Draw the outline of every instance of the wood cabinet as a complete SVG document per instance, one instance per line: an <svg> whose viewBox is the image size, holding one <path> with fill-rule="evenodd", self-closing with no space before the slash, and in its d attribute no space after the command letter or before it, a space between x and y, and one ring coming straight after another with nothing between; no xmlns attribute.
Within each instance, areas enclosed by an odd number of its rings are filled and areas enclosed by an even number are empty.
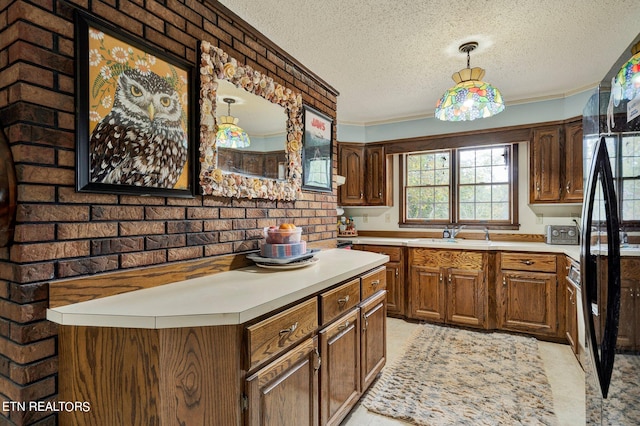
<svg viewBox="0 0 640 426"><path fill-rule="evenodd" d="M317 342L317 337L310 338L250 376L246 380L247 413L246 424L258 426L293 426L304 425L315 426L319 424L318 398L319 386L318 371L320 367L320 360Z"/></svg>
<svg viewBox="0 0 640 426"><path fill-rule="evenodd" d="M503 252L499 254L500 273L497 286L497 324L500 329L527 333L543 336L557 336L559 330L558 317L558 296L556 255L550 254L518 253Z"/></svg>
<svg viewBox="0 0 640 426"><path fill-rule="evenodd" d="M343 301L339 309L330 308L331 315L322 314L323 327L320 331L321 379L320 421L322 425L338 425L346 416L365 390L369 387L386 363L386 309L385 272L384 267L374 270L333 290L321 294L322 306L332 307L339 300ZM351 291L356 283L359 292L356 297ZM350 308L342 308L348 303L354 303Z"/></svg>
<svg viewBox="0 0 640 426"><path fill-rule="evenodd" d="M338 173L346 178L345 184L339 187L339 203L343 206L389 206L393 205L392 188L392 158L385 156L384 145L350 144L341 142L338 146L339 158Z"/></svg>
<svg viewBox="0 0 640 426"><path fill-rule="evenodd" d="M581 203L583 198L582 128L581 122L573 122L563 125L557 125L533 129L530 144L530 203Z"/></svg>
<svg viewBox="0 0 640 426"><path fill-rule="evenodd" d="M575 356L578 356L579 352L578 333L578 313L577 306L579 294L579 291L574 284L567 280L565 284L565 311L566 325L565 336Z"/></svg>
<svg viewBox="0 0 640 426"><path fill-rule="evenodd" d="M405 303L406 299L405 256L405 248L395 246L373 245L354 245L353 249L373 252L388 255L390 259L385 265L386 269L387 309L387 315L397 317L404 317L406 313Z"/></svg>
<svg viewBox="0 0 640 426"><path fill-rule="evenodd" d="M428 321L461 325L479 328L488 328L488 312L489 302L487 286L488 257L487 253L458 250L442 250L422 248L410 248L409 253L409 267L410 271L409 288L409 317Z"/></svg>
<svg viewBox="0 0 640 426"><path fill-rule="evenodd" d="M569 203L582 203L584 192L583 167L583 134L581 121L564 125L564 182L565 186L563 194L563 201Z"/></svg>
<svg viewBox="0 0 640 426"><path fill-rule="evenodd" d="M323 365L321 372L322 393L321 397L322 403L320 416L322 425L336 425L345 417L358 400L361 394L360 350L361 346L360 321L360 308L354 308L340 319L323 329L319 333Z"/></svg>
<svg viewBox="0 0 640 426"><path fill-rule="evenodd" d="M372 383L377 375L382 369L386 362L386 291L381 291L369 299L364 301L361 306L362 323L361 344L361 372L362 388L364 392Z"/></svg>

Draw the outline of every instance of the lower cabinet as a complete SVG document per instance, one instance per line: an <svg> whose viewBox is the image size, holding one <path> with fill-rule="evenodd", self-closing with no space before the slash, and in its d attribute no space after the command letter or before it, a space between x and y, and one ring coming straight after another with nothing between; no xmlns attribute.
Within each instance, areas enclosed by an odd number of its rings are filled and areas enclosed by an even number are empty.
<svg viewBox="0 0 640 426"><path fill-rule="evenodd" d="M247 347L247 375L245 386L245 426L286 425L339 425L386 364L386 274L384 266L360 275L283 311L245 328Z"/></svg>
<svg viewBox="0 0 640 426"><path fill-rule="evenodd" d="M384 366L386 361L386 292L382 291L368 300L364 301L361 305L362 324L361 345L361 368L362 386L363 392L370 386Z"/></svg>
<svg viewBox="0 0 640 426"><path fill-rule="evenodd" d="M352 249L378 253L388 255L390 259L385 265L386 269L387 303L387 315L397 317L404 317L406 314L406 282L405 271L406 267L405 262L405 248L396 246L374 245L354 245Z"/></svg>
<svg viewBox="0 0 640 426"><path fill-rule="evenodd" d="M319 377L320 359L316 337L308 339L271 363L261 369L246 379L246 397L247 403L246 424L250 425L273 426L301 426L305 425L314 426L319 424L318 411Z"/></svg>
<svg viewBox="0 0 640 426"><path fill-rule="evenodd" d="M501 253L499 264L501 268L497 285L497 324L499 329L526 333L540 336L553 337L565 337L559 335L557 270L556 263L556 255L550 254L518 253Z"/></svg>
<svg viewBox="0 0 640 426"><path fill-rule="evenodd" d="M454 324L480 328L488 328L488 305L487 279L488 263L486 253L457 250L448 250L412 248L409 255L410 276L409 289L409 317L427 321Z"/></svg>
<svg viewBox="0 0 640 426"><path fill-rule="evenodd" d="M361 394L360 355L360 308L355 308L338 321L322 329L319 333L323 365L321 369L321 425L332 425L339 424L358 400Z"/></svg>

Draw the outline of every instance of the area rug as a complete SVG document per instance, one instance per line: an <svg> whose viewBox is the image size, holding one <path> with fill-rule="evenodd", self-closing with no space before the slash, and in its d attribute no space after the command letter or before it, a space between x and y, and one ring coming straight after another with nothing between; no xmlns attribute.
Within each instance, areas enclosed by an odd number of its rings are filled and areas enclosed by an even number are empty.
<svg viewBox="0 0 640 426"><path fill-rule="evenodd" d="M364 398L363 405L371 411L420 425L557 425L557 419L554 413L552 395L535 339L499 333L485 333L425 324L419 327L409 340L403 355L392 365L385 368L382 375Z"/></svg>

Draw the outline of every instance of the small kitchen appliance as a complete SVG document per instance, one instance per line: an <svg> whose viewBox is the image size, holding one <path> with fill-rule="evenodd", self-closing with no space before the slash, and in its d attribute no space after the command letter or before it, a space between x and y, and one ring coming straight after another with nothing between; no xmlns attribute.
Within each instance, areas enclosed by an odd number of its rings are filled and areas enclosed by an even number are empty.
<svg viewBox="0 0 640 426"><path fill-rule="evenodd" d="M579 245L579 234L577 226L551 225L548 225L546 231L546 243L554 245Z"/></svg>

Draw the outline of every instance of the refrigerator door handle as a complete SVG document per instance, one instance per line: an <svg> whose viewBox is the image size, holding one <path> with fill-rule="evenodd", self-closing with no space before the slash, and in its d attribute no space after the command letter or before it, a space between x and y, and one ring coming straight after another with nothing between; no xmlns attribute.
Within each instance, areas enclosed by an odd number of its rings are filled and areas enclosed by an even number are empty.
<svg viewBox="0 0 640 426"><path fill-rule="evenodd" d="M618 324L620 305L620 254L619 219L617 211L618 205L615 190L615 183L612 172L605 138L601 138L597 143L595 149L595 155L588 178L586 196L582 214L583 219L582 234L581 261L583 285L583 306L592 308L584 310L585 324L591 361L596 372L603 397L607 397L613 368L618 330ZM600 283L607 286L605 318L599 318L604 321L604 328L601 342L597 341L594 317L598 316L600 291L598 287L598 270L596 258L602 253L591 253L591 243L593 220L593 210L595 206L595 197L598 181L602 183L602 193L605 209L605 215L607 235L607 283Z"/></svg>

